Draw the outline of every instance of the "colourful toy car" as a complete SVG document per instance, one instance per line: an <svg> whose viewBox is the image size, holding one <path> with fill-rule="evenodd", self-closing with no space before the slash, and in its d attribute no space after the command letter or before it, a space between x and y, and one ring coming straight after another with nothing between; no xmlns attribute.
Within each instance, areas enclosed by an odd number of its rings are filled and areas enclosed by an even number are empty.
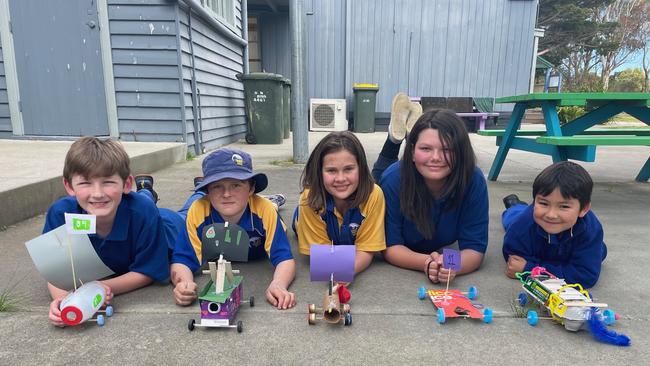
<svg viewBox="0 0 650 366"><path fill-rule="evenodd" d="M558 278L541 267L535 267L531 272L516 273L517 278L521 281L524 291L518 295L519 306L525 306L531 297L535 300L549 312L553 320L557 321L570 331L578 331L590 317L592 308L597 308L596 313L608 325L614 324L617 315L610 309L604 309L609 305L602 303L594 303L589 293L579 284L567 284L564 279ZM536 310L529 310L527 314L528 323L533 326L537 324L539 318Z"/></svg>
<svg viewBox="0 0 650 366"><path fill-rule="evenodd" d="M240 272L231 269L230 263L221 258L216 262L217 266L215 270L214 262L209 262L210 268L211 280L207 283L199 295L199 304L201 311L201 320L197 323L194 318L189 321L188 328L191 332L196 327L217 327L236 328L238 332L242 332L243 328L242 320L235 323L236 316L241 303L246 301L241 300L243 292L243 276L233 274ZM248 301L252 308L254 305L254 298L252 295Z"/></svg>
<svg viewBox="0 0 650 366"><path fill-rule="evenodd" d="M487 323L491 323L494 314L490 308L485 308L482 313L472 301L478 296L478 291L476 287L471 286L466 293L456 290L428 290L424 287L418 288L418 297L421 301L428 296L437 309L437 320L439 324L444 324L447 318L469 318L480 319Z"/></svg>

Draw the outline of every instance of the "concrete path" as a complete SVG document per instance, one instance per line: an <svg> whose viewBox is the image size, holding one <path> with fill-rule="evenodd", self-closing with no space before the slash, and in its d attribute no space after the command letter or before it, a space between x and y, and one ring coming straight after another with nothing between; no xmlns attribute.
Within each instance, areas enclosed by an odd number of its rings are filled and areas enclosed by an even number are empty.
<svg viewBox="0 0 650 366"><path fill-rule="evenodd" d="M93 324L61 329L50 326L47 317L49 299L45 283L35 269L24 247L24 242L40 234L44 219L42 215L23 221L0 232L0 290L16 284L16 291L25 296L25 306L20 312L0 313L0 365L30 364L325 364L345 365L370 364L511 364L642 365L650 356L650 338L647 331L650 321L647 288L650 283L644 272L650 253L647 249L649 230L650 184L634 182L634 177L650 153L648 148L599 148L596 163L583 164L594 177L593 209L603 223L609 254L593 294L598 301L605 302L623 316L613 329L631 336L632 347L620 348L595 342L587 332L572 333L550 321L543 321L535 328L513 314L511 303L521 288L516 281L505 278L501 248L503 230L500 225L501 197L515 192L523 199L530 199L531 183L537 173L551 162L550 158L517 151L511 152L498 182L488 182L490 198L490 224L488 253L480 271L456 279L452 286L462 289L474 284L480 291L479 300L494 310L495 318L492 324L456 319L437 325L431 302L417 300L417 288L426 283L423 274L390 266L378 258L372 266L354 281L351 304L354 323L352 327L307 324L307 303L320 303L326 285L309 281L308 261L298 254L295 235L289 233L298 264L298 275L291 289L297 294L298 307L280 312L264 302L264 291L272 275L272 267L265 261L234 265L245 275L245 296L255 295L256 307L240 309L239 317L244 323L244 333L221 329L198 329L190 333L186 327L190 318L199 318L198 306L180 307L174 305L169 285L155 285L114 299L115 314L102 329ZM255 168L268 174L270 183L265 193L283 192L289 200L280 212L287 223L297 203L302 166L287 163L293 151L287 141L284 145L235 145L253 154ZM192 178L201 174L201 157L181 162L155 172L156 188L161 198L158 206L179 209L190 192ZM497 150L493 138L471 135L481 169L486 174ZM386 133L358 134L363 142L371 165L376 158ZM310 147L324 135L310 132ZM198 280L200 286L208 280L205 276ZM58 152L61 163L64 152Z"/></svg>

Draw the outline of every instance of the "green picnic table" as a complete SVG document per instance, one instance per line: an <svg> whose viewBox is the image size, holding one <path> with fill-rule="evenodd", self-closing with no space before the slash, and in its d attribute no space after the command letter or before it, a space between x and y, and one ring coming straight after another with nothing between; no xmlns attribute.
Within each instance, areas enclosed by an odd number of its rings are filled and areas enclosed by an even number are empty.
<svg viewBox="0 0 650 366"><path fill-rule="evenodd" d="M488 131L479 131L479 135L496 135L499 148L487 178L496 181L510 148L548 155L556 162L571 159L589 162L595 161L596 145L623 146L650 146L650 135L646 129L605 129L587 130L590 128L620 113L625 112L650 126L650 93L534 93L521 95L497 98L496 103L516 103L506 129L502 134ZM519 130L526 108L542 107L546 130L530 132ZM564 106L585 106L589 112L563 125L560 124L557 108ZM643 166L635 179L639 181L647 181L650 177L650 157Z"/></svg>

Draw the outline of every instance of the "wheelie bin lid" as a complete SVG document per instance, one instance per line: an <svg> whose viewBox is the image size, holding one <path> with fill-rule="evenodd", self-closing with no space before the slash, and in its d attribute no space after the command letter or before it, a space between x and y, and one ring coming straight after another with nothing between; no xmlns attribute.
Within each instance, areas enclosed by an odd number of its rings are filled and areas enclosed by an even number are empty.
<svg viewBox="0 0 650 366"><path fill-rule="evenodd" d="M287 85L291 85L291 80L288 78L283 78L283 82Z"/></svg>
<svg viewBox="0 0 650 366"><path fill-rule="evenodd" d="M379 90L379 88L378 84L362 83L354 83L353 86L353 90Z"/></svg>
<svg viewBox="0 0 650 366"><path fill-rule="evenodd" d="M283 81L284 77L282 75L271 73L253 72L255 73L243 74L237 74L236 77L240 80L268 80Z"/></svg>

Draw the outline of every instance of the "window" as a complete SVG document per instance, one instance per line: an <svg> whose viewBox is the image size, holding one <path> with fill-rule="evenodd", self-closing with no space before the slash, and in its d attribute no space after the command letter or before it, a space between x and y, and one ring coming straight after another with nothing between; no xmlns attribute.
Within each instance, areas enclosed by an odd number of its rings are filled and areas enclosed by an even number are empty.
<svg viewBox="0 0 650 366"><path fill-rule="evenodd" d="M218 18L224 21L231 26L235 26L235 17L234 0L201 0L202 6Z"/></svg>

